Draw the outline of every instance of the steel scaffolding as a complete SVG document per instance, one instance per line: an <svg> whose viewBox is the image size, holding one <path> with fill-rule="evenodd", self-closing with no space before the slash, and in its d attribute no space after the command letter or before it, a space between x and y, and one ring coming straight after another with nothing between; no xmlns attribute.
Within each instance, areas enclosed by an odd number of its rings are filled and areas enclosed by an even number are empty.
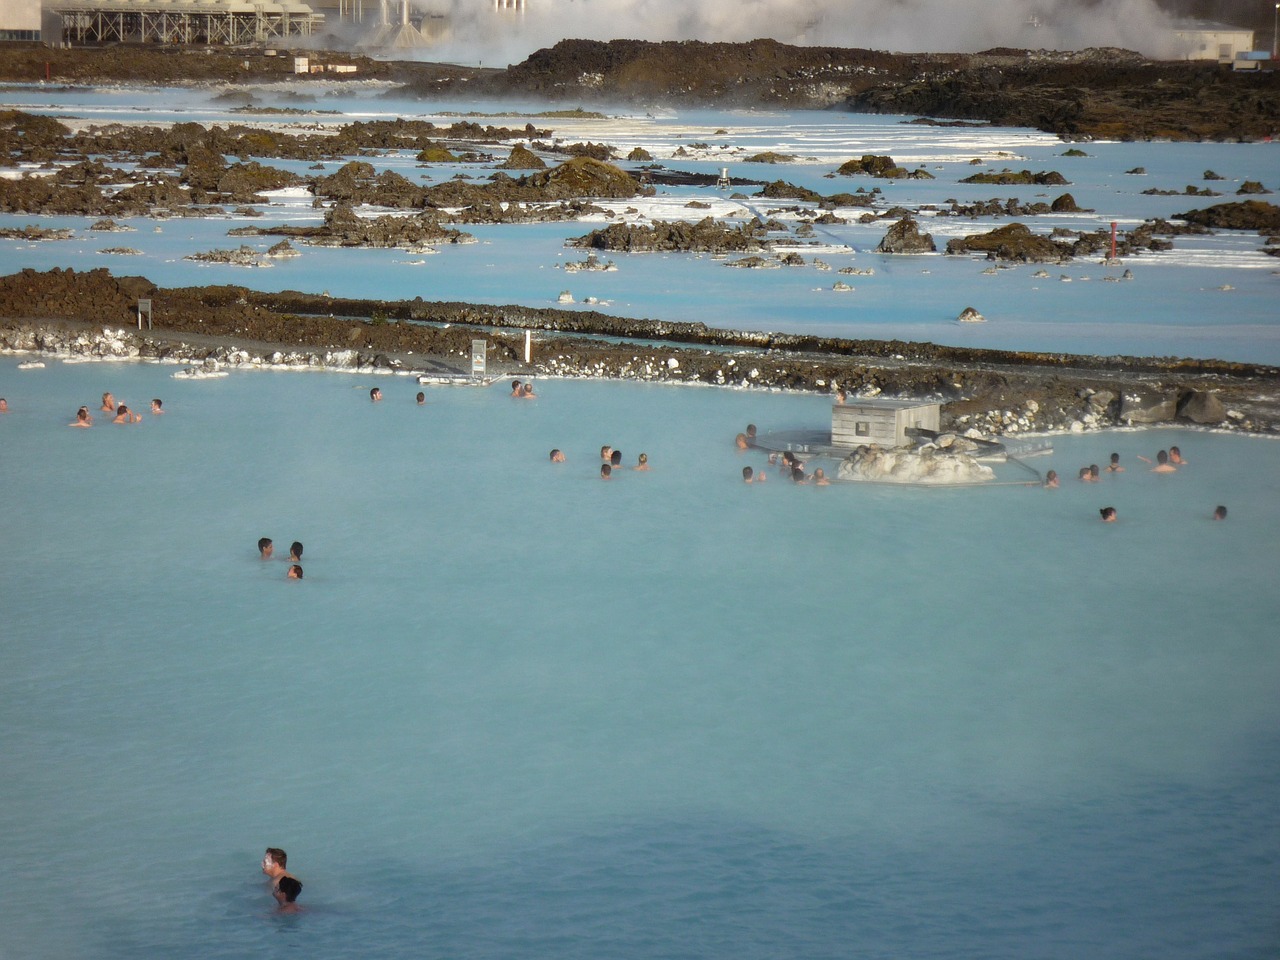
<svg viewBox="0 0 1280 960"><path fill-rule="evenodd" d="M46 9L60 17L62 40L73 44L128 42L172 44L242 45L286 40L295 37L309 37L323 25L325 17L301 2L248 2L244 0L79 0L75 2L47 4Z"/></svg>

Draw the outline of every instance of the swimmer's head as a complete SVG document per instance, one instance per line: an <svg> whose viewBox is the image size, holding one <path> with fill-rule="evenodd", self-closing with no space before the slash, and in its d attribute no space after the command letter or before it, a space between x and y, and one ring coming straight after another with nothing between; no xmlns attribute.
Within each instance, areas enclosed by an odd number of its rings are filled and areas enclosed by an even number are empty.
<svg viewBox="0 0 1280 960"><path fill-rule="evenodd" d="M303 568L297 564L292 564L287 571L287 579L298 579L300 580L304 578Z"/></svg>
<svg viewBox="0 0 1280 960"><path fill-rule="evenodd" d="M417 392L416 399L417 403L421 405L425 403L425 396L424 392Z"/></svg>
<svg viewBox="0 0 1280 960"><path fill-rule="evenodd" d="M117 415L127 415L129 411L126 404L120 404L116 411Z"/></svg>
<svg viewBox="0 0 1280 960"><path fill-rule="evenodd" d="M291 544L290 551L290 559L295 560L300 560L303 554L303 545L299 542L296 541Z"/></svg>
<svg viewBox="0 0 1280 960"><path fill-rule="evenodd" d="M612 467L608 462L601 465L600 472L600 477L603 479L611 479Z"/></svg>
<svg viewBox="0 0 1280 960"><path fill-rule="evenodd" d="M382 394L380 388L375 387L370 390L370 399L373 401L377 401L382 399Z"/></svg>
<svg viewBox="0 0 1280 960"><path fill-rule="evenodd" d="M1215 508L1213 515L1214 520L1224 520L1227 516L1227 506L1220 505Z"/></svg>
<svg viewBox="0 0 1280 960"><path fill-rule="evenodd" d="M748 423L745 433L748 438L755 438L757 434L757 428L755 424Z"/></svg>
<svg viewBox="0 0 1280 960"><path fill-rule="evenodd" d="M556 448L551 450L549 456L550 461L554 463L564 462L565 458L564 454L560 449Z"/></svg>
<svg viewBox="0 0 1280 960"><path fill-rule="evenodd" d="M153 413L158 413L162 411L162 400L159 398L154 398L151 402L151 408Z"/></svg>
<svg viewBox="0 0 1280 960"><path fill-rule="evenodd" d="M743 480L747 483L751 483L753 480L754 472L752 466L744 466L742 469L742 474Z"/></svg>
<svg viewBox="0 0 1280 960"><path fill-rule="evenodd" d="M606 461L610 460L612 452L612 447L609 445L605 445L601 447L600 455L602 460Z"/></svg>
<svg viewBox="0 0 1280 960"><path fill-rule="evenodd" d="M1157 464L1163 465L1168 462L1169 456L1165 450L1160 450L1157 454Z"/></svg>
<svg viewBox="0 0 1280 960"><path fill-rule="evenodd" d="M287 864L287 854L282 848L266 848L263 864L264 870L271 865L275 865L281 868L285 868Z"/></svg>
<svg viewBox="0 0 1280 960"><path fill-rule="evenodd" d="M1110 454L1110 464L1114 465L1118 464L1120 459L1120 454L1114 452Z"/></svg>
<svg viewBox="0 0 1280 960"><path fill-rule="evenodd" d="M300 881L290 876L285 876L280 878L275 889L275 894L278 900L283 903L292 903L296 901L302 890L302 885Z"/></svg>
<svg viewBox="0 0 1280 960"><path fill-rule="evenodd" d="M262 537L258 542L258 548L263 559L271 557L273 550L273 542L270 538Z"/></svg>
<svg viewBox="0 0 1280 960"><path fill-rule="evenodd" d="M614 466L620 466L622 461L622 452L619 450L613 450L610 455L610 463Z"/></svg>
<svg viewBox="0 0 1280 960"><path fill-rule="evenodd" d="M1105 522L1114 522L1117 518L1117 512L1115 508L1110 506L1099 509L1101 519Z"/></svg>
<svg viewBox="0 0 1280 960"><path fill-rule="evenodd" d="M641 465L647 465L648 461L647 453L641 452L638 457L638 463Z"/></svg>
<svg viewBox="0 0 1280 960"><path fill-rule="evenodd" d="M511 381L512 392L518 392L521 387L521 381L517 379Z"/></svg>

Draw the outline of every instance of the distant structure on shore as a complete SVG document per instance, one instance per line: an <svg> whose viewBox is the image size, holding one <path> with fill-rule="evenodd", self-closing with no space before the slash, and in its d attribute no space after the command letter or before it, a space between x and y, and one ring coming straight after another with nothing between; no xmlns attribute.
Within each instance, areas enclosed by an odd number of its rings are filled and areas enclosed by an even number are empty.
<svg viewBox="0 0 1280 960"><path fill-rule="evenodd" d="M217 46L282 45L309 38L323 27L326 18L302 0L167 0L158 3L147 0L44 0L43 38L48 44L65 43L76 45L119 43L194 44Z"/></svg>
<svg viewBox="0 0 1280 960"><path fill-rule="evenodd" d="M37 41L41 39L42 27L41 0L6 0L0 12L0 41Z"/></svg>
<svg viewBox="0 0 1280 960"><path fill-rule="evenodd" d="M1195 60L1214 60L1223 64L1233 63L1239 54L1254 51L1255 31L1225 25L1199 21L1187 21L1177 25L1175 31L1176 44L1182 59Z"/></svg>
<svg viewBox="0 0 1280 960"><path fill-rule="evenodd" d="M311 38L325 32L347 38L347 45L372 51L431 47L451 38L453 10L441 0L42 0L4 0L0 13L0 41L43 41L49 44L92 45L122 43L228 46L311 46ZM475 0L483 15L499 18L496 27L511 16L524 16L527 0Z"/></svg>

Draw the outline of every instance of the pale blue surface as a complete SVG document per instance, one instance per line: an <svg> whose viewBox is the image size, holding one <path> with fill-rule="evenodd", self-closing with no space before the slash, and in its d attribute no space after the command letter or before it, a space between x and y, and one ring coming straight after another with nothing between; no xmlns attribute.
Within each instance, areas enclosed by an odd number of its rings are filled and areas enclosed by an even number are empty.
<svg viewBox="0 0 1280 960"><path fill-rule="evenodd" d="M585 255L563 245L606 221L466 228L481 244L444 247L426 258L401 251L337 251L297 245L303 256L265 269L191 265L183 256L246 244L264 251L279 238L228 238L233 226L318 223L322 214L305 198L276 198L253 220L165 221L157 235L149 221L135 221L136 234L89 233L82 219L0 215L0 226L69 226L78 231L75 241L38 244L0 243L0 270L107 267L118 273L145 275L159 284L234 283L257 289L327 290L336 296L435 299L550 307L566 288L581 302L593 296L607 313L699 322L719 327L936 342L950 345L1079 353L1185 356L1280 364L1280 261L1261 252L1264 238L1247 231L1175 238L1172 252L1131 257L1117 268L1084 258L1063 266L1017 266L988 277L984 259L945 256L889 257L873 253L891 221L860 224L861 209L845 209L849 224L815 227L816 241L850 247L850 252L811 253L834 269L733 270L710 257L612 254L617 272L568 275L556 267ZM882 190L877 209L991 200L1050 201L1068 191L1088 213L1023 218L1032 231L1129 229L1142 221L1243 199L1235 193L1246 179L1280 190L1280 144L1083 143L1086 158L1061 156L1073 146L1039 132L1006 128L935 128L903 123L900 117L872 117L838 113L661 112L656 114L624 113L600 121L533 120L565 141L608 141L624 156L636 145L649 150L665 167L768 181L782 179L824 193ZM127 90L67 90L11 86L0 92L4 104L97 122L193 120L205 123L338 123L342 117L286 118L231 114L211 103L215 90L192 88L138 97L154 115L137 115ZM344 110L346 119L421 118L448 125L456 112L498 110L499 104L435 103L378 97L380 86L297 84L292 88L315 91L317 109ZM896 181L832 175L842 162L865 153L888 154L910 170L922 165L937 179ZM421 166L404 152L365 159L414 179L438 182L463 172L477 180L491 175L492 164ZM1060 172L1070 183L1059 188L960 184L973 173L1004 169ZM726 198L712 188L663 188L654 219L696 219L706 215L684 203ZM951 237L987 231L1009 220L925 217L920 221L942 250ZM767 217L794 203L750 199L758 187L743 187L742 215ZM1188 186L1218 190L1219 198L1144 196L1146 189L1182 191ZM769 150L798 156L796 164L744 163L743 157ZM716 153L703 159L671 157L676 148L707 143ZM528 115L479 117L477 122L522 129ZM955 318L970 305L988 318L985 324L958 324ZM275 90L256 89L263 104L295 104ZM135 257L101 255L100 249L123 246L142 251ZM874 276L840 277L837 268L873 269ZM266 160L307 174L310 165ZM852 294L832 291L837 279L853 285ZM1106 284L1127 269L1133 281ZM507 148L484 146L501 161ZM1205 181L1206 170L1226 179Z"/></svg>
<svg viewBox="0 0 1280 960"><path fill-rule="evenodd" d="M1035 466L1067 475L1118 450L1130 470L1097 486L940 491L743 485L731 437L748 419L767 429L821 424L830 409L823 398L653 386L543 381L538 402L512 402L502 389L435 388L418 408L410 379L257 372L211 381L173 381L168 365L94 364L25 371L0 358L0 391L14 411L1 419L5 643L0 646L0 923L11 956L834 957L1268 957L1277 945L1273 892L1280 878L1274 552L1280 444L1183 430L1064 438ZM309 912L274 918L255 871L264 845L288 848ZM138 425L67 429L72 411L109 389L136 408L161 395L169 413ZM654 470L599 482L596 451L602 442L651 457ZM306 543L304 582L286 582L284 562L257 560L255 539ZM1173 476L1152 475L1136 457L1177 442L1192 463ZM1121 512L1114 527L1096 518L1107 503ZM567 450L568 464L546 463L552 445ZM1231 506L1227 523L1208 519L1218 502Z"/></svg>
<svg viewBox="0 0 1280 960"><path fill-rule="evenodd" d="M1063 437L1037 467L1066 475L1119 451L1129 470L1098 485L941 491L743 485L731 437L751 420L765 430L826 424L825 398L625 384L542 382L538 402L509 401L504 390L433 389L420 409L411 380L260 371L207 381L173 381L168 365L95 364L17 371L18 357L0 357L0 490L0 635L0 957L647 958L1274 958L1280 941L1274 894L1280 882L1275 546L1280 445L1188 430ZM1134 283L1103 284L1097 264L1073 264L1071 284L939 257L887 261L869 254L885 225L830 228L858 252L828 262L876 269L842 300L815 269L746 274L697 257L619 257L618 273L568 276L554 269L577 225L474 229L482 245L446 248L416 265L405 252L313 250L267 271L193 266L183 255L242 242L224 236L237 221L134 221L135 234L94 234L77 218L0 217L0 223L75 227L75 241L0 245L0 269L104 266L175 285L221 282L356 295L549 304L562 288L614 299L616 312L739 326L1092 352L1174 353L1280 362L1275 266L1247 235L1179 240L1174 255L1133 259ZM653 147L719 140L822 156L819 162L742 169L830 192L879 185L898 203L1031 195L1022 189L959 187L970 145L1015 153L1003 166L1062 170L1080 204L1131 222L1217 201L1140 197L1140 189L1198 183L1204 168L1277 186L1274 145L1087 144L1090 159L1059 158L1066 145L1027 131L942 131L900 126L892 119L719 113L627 121ZM223 120L200 90L159 95L113 90L68 93L60 109L89 105L104 123L144 103L157 119ZM268 843L289 849L308 912L278 917L255 870ZM863 151L928 164L940 179L906 184L822 176ZM137 426L64 426L106 389L139 410L160 395L170 413ZM260 535L306 543L302 584L255 556ZM600 444L651 455L653 471L596 479ZM1177 442L1192 463L1173 476L1151 475L1137 458ZM287 200L256 222L313 221L307 200ZM438 178L456 173L386 157L378 165ZM992 222L934 221L936 233L987 230ZM970 303L992 318L980 327L949 322ZM104 246L137 246L142 257L103 257ZM349 95L344 110L393 108ZM5 89L7 103L54 95ZM1104 526L1096 510L1110 503L1122 519Z"/></svg>

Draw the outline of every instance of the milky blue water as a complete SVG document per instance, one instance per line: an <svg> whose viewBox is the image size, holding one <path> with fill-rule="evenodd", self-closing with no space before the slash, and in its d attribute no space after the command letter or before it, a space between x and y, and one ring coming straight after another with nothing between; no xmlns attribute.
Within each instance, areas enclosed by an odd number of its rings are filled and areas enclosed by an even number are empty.
<svg viewBox="0 0 1280 960"><path fill-rule="evenodd" d="M433 388L420 408L410 379L245 371L220 380L176 381L169 365L56 363L24 372L0 356L0 491L0 927L0 957L848 958L1272 958L1280 945L1280 759L1275 551L1277 443L1181 429L1063 437L1033 466L1067 476L1118 451L1127 470L1096 485L937 490L741 484L737 431L823 427L831 414L822 397L640 385L543 381L537 402L510 401L504 389ZM1097 263L1069 266L1070 283L938 256L892 262L869 253L884 225L831 227L823 260L875 269L850 296L830 292L834 272L726 270L711 258L625 257L616 274L563 274L569 224L473 229L481 243L430 254L304 249L302 258L255 272L191 265L186 254L241 243L224 232L244 221L131 221L135 234L92 234L80 218L2 217L0 223L74 227L75 241L0 245L0 267L106 266L168 284L227 282L348 294L547 304L564 288L612 299L614 311L712 323L1037 348L1279 359L1273 263L1243 234L1180 241L1174 254L1133 259L1134 282L1107 284ZM816 159L769 167L708 156L671 166L742 169L827 191L877 185L905 203L1015 195L1011 188L959 188L974 153L1002 166L1067 169L1078 201L1130 221L1210 202L1140 196L1150 184L1180 188L1206 170L1275 183L1274 146L1088 144L1089 158L1058 158L1065 145L1028 131L921 130L882 117L655 113L564 134L669 151L694 141L791 150ZM108 120L227 119L200 94L26 89L0 99ZM938 181L826 180L840 161L866 151L929 165ZM307 911L277 915L257 868L266 845L286 847ZM106 390L138 410L158 395L169 412L134 426L64 426ZM600 482L597 451L607 442L654 467ZM315 222L306 197L276 196L259 222ZM728 204L713 192L679 189L654 199L648 212L674 220L693 196ZM1174 476L1152 474L1140 459L1177 443L1190 462ZM365 92L336 87L353 117L388 110ZM432 179L456 174L389 156L376 163ZM285 580L287 544L305 543L303 582ZM970 302L992 318L976 328L950 322ZM273 536L278 559L259 561L255 541ZM989 228L936 219L938 234ZM136 246L136 258L100 254L105 246Z"/></svg>
<svg viewBox="0 0 1280 960"><path fill-rule="evenodd" d="M732 436L749 420L766 430L820 424L830 409L822 398L624 384L544 382L537 402L510 401L503 389L436 388L419 408L411 379L377 378L387 400L370 404L367 377L249 372L214 381L175 381L166 365L89 364L23 371L0 358L0 390L13 411L1 418L5 642L1 645L0 920L12 957L460 956L795 957L1260 957L1275 952L1280 761L1274 548L1280 444L1200 432L1146 431L1061 439L1034 465L1066 475L1117 450L1129 469L1099 484L934 491L744 484ZM256 869L265 845L287 848L309 912L275 916ZM169 413L136 426L63 426L106 388L135 408L160 395ZM303 582L255 554L261 536L305 543ZM653 470L597 479L600 444L649 455ZM1152 475L1138 458L1177 442L1191 463L1173 476ZM1121 522L1101 524L1102 505L1116 505Z"/></svg>
<svg viewBox="0 0 1280 960"><path fill-rule="evenodd" d="M159 284L236 283L258 289L327 290L336 296L457 300L537 306L554 305L563 291L619 315L697 321L720 327L926 341L962 346L1111 354L1192 356L1280 364L1279 266L1256 233L1239 231L1175 238L1173 251L1130 257L1116 267L1085 258L1062 266L1018 265L989 274L986 260L942 255L891 258L874 252L893 218L863 224L861 207L836 210L848 223L817 226L805 267L758 271L728 269L720 259L685 255L613 254L617 272L565 274L562 264L584 258L564 243L608 221L466 228L480 243L445 247L427 257L400 251L337 251L298 245L302 256L260 270L212 264L195 268L184 256L247 244L263 252L279 238L229 238L225 233L235 226L319 223L323 211L311 208L309 195L276 195L257 207L262 217L203 220L128 221L136 233L92 233L83 218L0 215L0 226L65 226L76 230L75 240L38 244L0 240L0 266L109 268L118 273L143 274ZM1085 213L1022 218L1034 231L1130 229L1143 221L1248 198L1236 194L1246 180L1280 190L1280 144L1064 143L1044 133L1010 128L935 128L903 123L904 118L825 113L677 111L654 107L651 113L619 112L598 120L533 119L557 140L608 142L623 156L641 146L666 167L764 182L781 179L823 193L881 190L876 212L925 206L920 227L932 233L940 251L952 237L988 231L1010 219L935 217L926 207L993 200L1049 201L1069 191ZM233 114L206 88L139 93L125 89L4 88L4 105L50 113L73 123L170 122L304 124L413 117L449 124L457 113L498 111L495 103L409 101L388 96L378 84L299 85L254 89L263 105L295 105L302 90L317 109L342 113L289 118ZM706 187L662 187L654 199L606 204L615 215L667 220L696 219L710 212L740 220L758 216L797 226L793 203L756 199L757 186L740 185L728 192ZM493 164L419 165L410 152L363 158L423 183L490 176ZM895 181L833 175L842 163L865 153L888 154L906 168L924 167L935 179ZM1061 172L1067 187L963 185L969 175L1006 169ZM480 122L522 128L529 115L547 105L521 104L526 114L480 117ZM765 150L795 156L795 162L774 164L744 162ZM1182 191L1209 188L1220 197L1148 196L1145 190ZM970 305L988 319L984 324L958 324L955 318ZM102 253L113 246L134 248L136 257ZM308 174L311 165L264 160ZM686 207L692 199L713 204L711 212ZM855 287L850 293L832 290L837 279ZM507 148L484 146L501 161ZM871 275L840 276L846 266ZM1087 156L1063 156L1073 145Z"/></svg>

